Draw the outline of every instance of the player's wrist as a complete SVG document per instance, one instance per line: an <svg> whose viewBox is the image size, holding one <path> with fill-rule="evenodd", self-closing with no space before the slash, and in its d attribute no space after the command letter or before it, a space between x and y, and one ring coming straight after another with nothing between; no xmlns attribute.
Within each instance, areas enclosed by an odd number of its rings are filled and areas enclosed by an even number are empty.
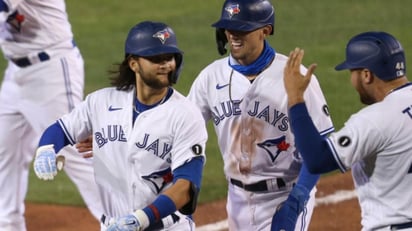
<svg viewBox="0 0 412 231"><path fill-rule="evenodd" d="M295 95L288 95L288 107L290 108L297 104L305 102L304 99L303 95L299 95L297 94Z"/></svg>
<svg viewBox="0 0 412 231"><path fill-rule="evenodd" d="M143 223L141 223L143 229L146 228L152 224L156 223L160 221L165 217L173 213L177 210L174 201L169 197L163 194L160 194L153 203L140 210L137 210L134 215L138 218L139 222L141 218ZM142 215L144 214L145 216Z"/></svg>
<svg viewBox="0 0 412 231"><path fill-rule="evenodd" d="M143 210L139 209L140 210L136 210L133 214L136 218L140 224L141 230L143 230L147 228L148 226L149 228L150 222L149 217L147 215Z"/></svg>

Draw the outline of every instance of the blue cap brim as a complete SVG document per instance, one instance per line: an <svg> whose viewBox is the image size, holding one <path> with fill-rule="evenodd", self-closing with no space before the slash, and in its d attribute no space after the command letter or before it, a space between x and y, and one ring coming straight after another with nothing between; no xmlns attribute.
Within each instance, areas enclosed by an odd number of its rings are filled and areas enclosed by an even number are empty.
<svg viewBox="0 0 412 231"><path fill-rule="evenodd" d="M336 66L335 65L335 70L339 71L342 70L351 69L351 67L345 60L343 63L339 64Z"/></svg>
<svg viewBox="0 0 412 231"><path fill-rule="evenodd" d="M257 24L252 24L247 22L237 21L225 19L222 19L212 24L212 27L225 29L228 30L242 31L246 32L253 31L259 28L264 26Z"/></svg>
<svg viewBox="0 0 412 231"><path fill-rule="evenodd" d="M158 48L154 49L148 49L140 51L139 54L133 54L136 55L144 57L154 56L164 54L171 54L176 53L183 54L183 52L175 47L173 46L159 46Z"/></svg>

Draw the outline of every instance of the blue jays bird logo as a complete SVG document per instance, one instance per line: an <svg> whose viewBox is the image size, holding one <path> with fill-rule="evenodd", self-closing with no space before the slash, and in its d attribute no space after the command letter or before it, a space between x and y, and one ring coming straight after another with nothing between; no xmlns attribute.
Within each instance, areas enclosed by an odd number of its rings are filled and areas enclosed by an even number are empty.
<svg viewBox="0 0 412 231"><path fill-rule="evenodd" d="M266 150L270 157L272 161L273 162L274 162L282 151L287 151L287 150L290 146L290 144L286 142L285 136L282 136L278 138L265 140L264 142L256 144L260 147ZM276 153L271 153L273 152L269 149L273 147L276 147Z"/></svg>
<svg viewBox="0 0 412 231"><path fill-rule="evenodd" d="M229 6L224 9L228 12L230 18L234 17L232 16L240 13L240 11L239 4L233 4Z"/></svg>
<svg viewBox="0 0 412 231"><path fill-rule="evenodd" d="M171 168L167 168L167 169L151 173L150 175L142 176L142 178L146 180L152 184L157 193L160 193L167 185L173 181L173 175L171 171Z"/></svg>
<svg viewBox="0 0 412 231"><path fill-rule="evenodd" d="M158 38L161 42L163 45L170 36L170 32L166 29L164 29L164 30L156 32L153 36L154 38Z"/></svg>
<svg viewBox="0 0 412 231"><path fill-rule="evenodd" d="M7 19L7 23L13 28L17 31L20 32L21 28L21 24L25 21L25 17L16 10L16 11L9 15Z"/></svg>

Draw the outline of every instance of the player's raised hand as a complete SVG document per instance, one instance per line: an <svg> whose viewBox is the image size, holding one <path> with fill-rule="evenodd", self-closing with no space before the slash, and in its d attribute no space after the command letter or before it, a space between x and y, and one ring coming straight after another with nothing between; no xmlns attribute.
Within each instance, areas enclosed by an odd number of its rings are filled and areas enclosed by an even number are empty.
<svg viewBox="0 0 412 231"><path fill-rule="evenodd" d="M114 223L110 225L107 229L107 231L141 231L142 229L138 220L133 214L130 214L123 217L116 219Z"/></svg>
<svg viewBox="0 0 412 231"><path fill-rule="evenodd" d="M288 95L288 103L289 107L304 101L303 95L306 89L309 84L311 77L314 72L316 68L316 64L311 64L308 69L304 76L301 72L301 65L304 54L304 50L299 48L295 48L295 50L291 51L286 65L284 71L284 83L286 91Z"/></svg>
<svg viewBox="0 0 412 231"><path fill-rule="evenodd" d="M38 178L44 180L53 180L54 178L57 174L56 155L55 151L53 147L55 145L46 145L39 147L36 151L36 153L33 165L34 165L34 171Z"/></svg>

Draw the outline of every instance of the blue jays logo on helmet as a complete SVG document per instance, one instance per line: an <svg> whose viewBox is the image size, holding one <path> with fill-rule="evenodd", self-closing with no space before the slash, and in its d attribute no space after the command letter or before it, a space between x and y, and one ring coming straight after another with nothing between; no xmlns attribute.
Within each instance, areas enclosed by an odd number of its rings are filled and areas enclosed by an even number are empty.
<svg viewBox="0 0 412 231"><path fill-rule="evenodd" d="M158 38L161 42L163 45L166 41L170 36L170 31L169 33L168 29L164 29L166 30L159 31L153 35L154 38Z"/></svg>
<svg viewBox="0 0 412 231"><path fill-rule="evenodd" d="M228 13L230 18L232 18L233 15L239 14L240 11L239 4L232 4L225 8L226 12Z"/></svg>
<svg viewBox="0 0 412 231"><path fill-rule="evenodd" d="M270 24L274 29L274 18L275 14L273 6L269 0L226 0L223 5L220 19L211 26L222 29L230 30L243 31L247 32L252 31ZM273 35L273 28L271 33Z"/></svg>

